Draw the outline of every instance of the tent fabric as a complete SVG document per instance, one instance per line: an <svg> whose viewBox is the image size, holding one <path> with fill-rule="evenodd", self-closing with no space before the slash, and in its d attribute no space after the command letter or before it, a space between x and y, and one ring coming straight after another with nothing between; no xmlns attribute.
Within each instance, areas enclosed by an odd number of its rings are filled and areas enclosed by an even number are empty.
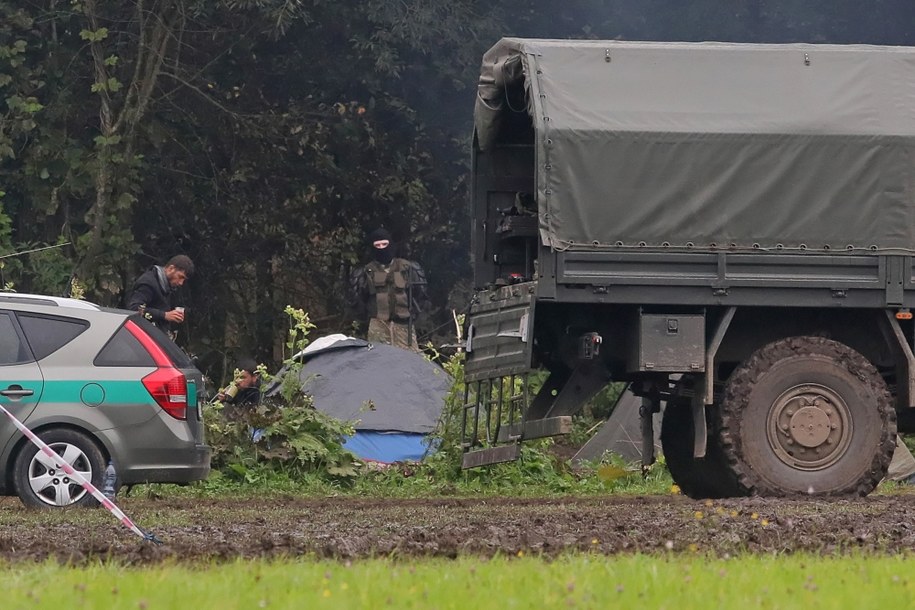
<svg viewBox="0 0 915 610"><path fill-rule="evenodd" d="M363 459L388 464L401 461L420 461L430 452L428 437L424 434L365 431L358 431L352 436L347 438L343 444L345 448Z"/></svg>
<svg viewBox="0 0 915 610"><path fill-rule="evenodd" d="M343 349L353 347L365 347L369 346L369 342L364 340L341 334L332 334L317 339L312 342L304 349L295 355L294 359L304 359L313 357L321 353L337 349Z"/></svg>
<svg viewBox="0 0 915 610"><path fill-rule="evenodd" d="M301 390L312 396L316 408L340 420L356 422L356 431L392 431L423 434L432 432L439 421L451 380L445 371L419 354L392 346L365 343L365 345L324 351L307 359L300 372Z"/></svg>
<svg viewBox="0 0 915 610"><path fill-rule="evenodd" d="M911 179L915 145L915 48L854 45L694 43L544 40L505 38L484 55L475 113L476 142L481 151L498 146L501 118L519 109L508 101L510 92L525 91L536 151L536 191L542 240L556 250L595 250L625 247L831 250L835 252L915 249L915 180Z"/></svg>
<svg viewBox="0 0 915 610"><path fill-rule="evenodd" d="M337 419L354 423L355 435L344 439L344 447L362 459L388 463L421 459L430 452L428 435L438 424L452 380L444 370L417 353L388 345L376 345L360 339L338 334L317 339L294 358L304 363L298 376L302 391L313 398L315 408ZM274 382L265 390L268 396L279 392L285 369L277 374Z"/></svg>

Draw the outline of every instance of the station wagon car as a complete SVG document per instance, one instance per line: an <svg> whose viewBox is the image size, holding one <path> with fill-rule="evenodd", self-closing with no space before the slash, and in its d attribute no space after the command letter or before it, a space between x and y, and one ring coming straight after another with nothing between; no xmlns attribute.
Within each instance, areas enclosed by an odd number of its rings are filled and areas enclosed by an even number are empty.
<svg viewBox="0 0 915 610"><path fill-rule="evenodd" d="M136 312L103 308L80 300L0 292L0 404L33 431L77 471L100 488L108 461L115 466L119 486L143 483L187 483L207 478L210 468L210 448L205 444L203 424L198 406L198 390L203 389L203 377L186 354L161 331ZM88 492L62 472L16 429L7 416L0 413L0 495L17 495L25 505L35 507L60 507L95 503Z"/></svg>

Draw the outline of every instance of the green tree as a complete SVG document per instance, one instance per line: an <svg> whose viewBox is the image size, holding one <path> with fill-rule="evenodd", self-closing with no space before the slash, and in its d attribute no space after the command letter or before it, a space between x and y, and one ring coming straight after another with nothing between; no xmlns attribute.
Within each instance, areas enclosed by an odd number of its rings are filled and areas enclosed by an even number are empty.
<svg viewBox="0 0 915 610"><path fill-rule="evenodd" d="M158 205L140 208L136 227L157 227L140 248L155 253L169 243L182 243L207 274L207 284L193 283L190 288L205 318L241 338L236 346L215 339L201 350L218 358L227 346L246 351L269 350L286 301L307 308L325 330L347 329L341 316L343 284L349 268L365 255L364 234L382 222L403 239L409 238L410 253L434 271L431 276L440 303L454 280L466 275L466 225L464 179L474 81L484 43L466 34L469 26L449 27L470 18L470 4L407 2L392 11L384 1L351 5L307 2L308 18L297 20L279 39L237 37L230 51L200 66L185 62L181 80L197 83L192 100L174 100L149 122L158 135L145 155L149 166L169 169L150 174L143 193L167 192ZM214 57L206 45L225 46L213 36L202 42L194 57ZM437 112L435 101L454 109L455 114ZM448 44L447 57L435 50ZM183 138L169 138L167 133L183 133Z"/></svg>

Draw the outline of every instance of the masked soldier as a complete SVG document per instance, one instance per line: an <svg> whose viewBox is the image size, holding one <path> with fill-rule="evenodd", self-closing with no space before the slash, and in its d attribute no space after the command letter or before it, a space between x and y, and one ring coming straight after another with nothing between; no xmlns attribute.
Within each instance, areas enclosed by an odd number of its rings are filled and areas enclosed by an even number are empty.
<svg viewBox="0 0 915 610"><path fill-rule="evenodd" d="M351 275L348 305L353 315L364 328L367 324L366 339L371 342L388 344L407 349L419 350L414 323L417 315L427 301L425 275L418 263L394 256L395 245L392 241L390 233L382 227L370 233L369 240L372 246L373 260L367 264L354 270Z"/></svg>

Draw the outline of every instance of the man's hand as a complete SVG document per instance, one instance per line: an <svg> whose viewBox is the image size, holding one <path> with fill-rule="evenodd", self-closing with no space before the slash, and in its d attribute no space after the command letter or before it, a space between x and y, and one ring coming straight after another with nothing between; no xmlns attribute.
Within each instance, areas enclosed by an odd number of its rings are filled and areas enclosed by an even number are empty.
<svg viewBox="0 0 915 610"><path fill-rule="evenodd" d="M164 316L168 322L179 324L184 322L184 312L177 309L173 309L173 310L166 312Z"/></svg>

